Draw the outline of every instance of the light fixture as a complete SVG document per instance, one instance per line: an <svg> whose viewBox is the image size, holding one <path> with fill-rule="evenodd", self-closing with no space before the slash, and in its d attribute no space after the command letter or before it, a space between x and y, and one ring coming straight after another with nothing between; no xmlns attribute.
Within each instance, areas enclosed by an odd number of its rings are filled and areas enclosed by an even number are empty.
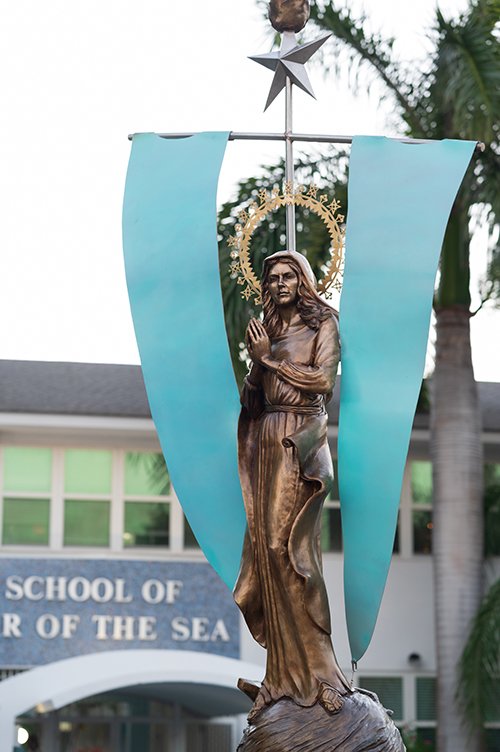
<svg viewBox="0 0 500 752"><path fill-rule="evenodd" d="M17 736L17 742L19 745L23 745L27 742L29 738L29 734L27 730L23 727L19 727L18 729Z"/></svg>

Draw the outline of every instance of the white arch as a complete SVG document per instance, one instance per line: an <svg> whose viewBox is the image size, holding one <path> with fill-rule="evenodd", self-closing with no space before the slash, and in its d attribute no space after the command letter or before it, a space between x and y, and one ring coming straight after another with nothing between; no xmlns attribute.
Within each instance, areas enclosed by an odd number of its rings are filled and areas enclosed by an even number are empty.
<svg viewBox="0 0 500 752"><path fill-rule="evenodd" d="M118 650L78 656L35 668L0 682L0 752L12 752L14 741L14 722L17 717L40 703L46 703L55 710L86 697L122 687L140 684L175 682L184 682L222 686L236 688L238 677L259 680L262 675L262 666L208 653L183 650L143 650Z"/></svg>

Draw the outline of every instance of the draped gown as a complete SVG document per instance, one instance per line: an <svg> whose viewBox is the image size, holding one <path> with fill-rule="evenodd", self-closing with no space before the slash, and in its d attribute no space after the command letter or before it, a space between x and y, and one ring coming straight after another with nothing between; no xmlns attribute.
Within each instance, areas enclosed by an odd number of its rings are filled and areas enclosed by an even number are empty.
<svg viewBox="0 0 500 752"><path fill-rule="evenodd" d="M267 651L266 675L260 691L262 704L288 697L301 706L313 706L324 687L332 687L344 695L348 690L348 684L337 663L331 641L330 613L322 574L320 536L321 508L332 484L333 470L327 439L327 417L325 405L333 390L340 354L340 345L336 321L333 316L320 323L318 331L311 330L300 320L271 342L271 356L280 362L277 374L255 364L246 379L242 394L238 441L240 475L248 522L239 577L233 594L253 636Z"/></svg>

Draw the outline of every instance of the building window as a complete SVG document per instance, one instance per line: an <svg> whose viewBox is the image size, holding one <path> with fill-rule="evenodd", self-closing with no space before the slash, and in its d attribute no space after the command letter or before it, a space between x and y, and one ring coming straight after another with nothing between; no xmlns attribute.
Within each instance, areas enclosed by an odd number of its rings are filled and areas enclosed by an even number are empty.
<svg viewBox="0 0 500 752"><path fill-rule="evenodd" d="M80 450L65 450L65 480L64 485L66 493L79 494L100 494L109 495L111 491L112 451Z"/></svg>
<svg viewBox="0 0 500 752"><path fill-rule="evenodd" d="M340 505L331 502L328 498L322 511L321 534L322 551L327 552L342 552L342 541L341 518Z"/></svg>
<svg viewBox="0 0 500 752"><path fill-rule="evenodd" d="M50 500L44 499L10 498L4 496L3 505L3 544L32 545L49 545Z"/></svg>
<svg viewBox="0 0 500 752"><path fill-rule="evenodd" d="M435 721L436 717L436 679L433 677L416 677L416 690L417 710L416 717L418 721Z"/></svg>
<svg viewBox="0 0 500 752"><path fill-rule="evenodd" d="M186 724L186 749L190 752L218 752L231 749L232 733L232 727L226 724L210 724L201 722L197 723L191 723Z"/></svg>
<svg viewBox="0 0 500 752"><path fill-rule="evenodd" d="M342 535L340 506L338 482L338 463L335 458L333 461L334 472L334 476L332 488L323 506L321 522L321 544L323 552L341 552L343 547L342 542Z"/></svg>
<svg viewBox="0 0 500 752"><path fill-rule="evenodd" d="M172 491L169 475L162 455L157 453L129 452L125 456L125 501L123 543L125 547L168 547L170 543L170 496Z"/></svg>
<svg viewBox="0 0 500 752"><path fill-rule="evenodd" d="M484 537L484 547L486 556L500 556L500 464L487 464L484 468Z"/></svg>
<svg viewBox="0 0 500 752"><path fill-rule="evenodd" d="M63 542L64 546L92 546L105 547L109 546L110 502L100 500L66 499L64 507L64 535Z"/></svg>
<svg viewBox="0 0 500 752"><path fill-rule="evenodd" d="M413 552L421 554L430 554L432 550L432 496L433 492L432 479L432 463L429 461L412 461L411 466L412 521L413 535Z"/></svg>
<svg viewBox="0 0 500 752"><path fill-rule="evenodd" d="M17 719L16 723L28 732L28 745L30 749L49 749L90 751L115 750L122 752L165 752L173 749L185 752L228 752L235 749L237 742L237 719L228 717L207 717L201 712L196 712L177 703L134 695L129 692L123 696L118 690L112 693L90 697L41 716L33 712ZM210 699L205 691L198 694L201 701L206 703Z"/></svg>
<svg viewBox="0 0 500 752"><path fill-rule="evenodd" d="M184 514L183 518L184 530L184 536L183 541L185 549L200 549L199 544Z"/></svg>
<svg viewBox="0 0 500 752"><path fill-rule="evenodd" d="M393 554L398 553L400 553L400 516L398 512L398 517L397 519L395 535L393 547Z"/></svg>
<svg viewBox="0 0 500 752"><path fill-rule="evenodd" d="M1 447L0 452L0 540L2 545L48 547L53 551L80 547L109 548L113 551L148 549L157 552L188 553L200 552L199 544L183 513L171 483L163 457L159 452L137 452L107 449Z"/></svg>
<svg viewBox="0 0 500 752"><path fill-rule="evenodd" d="M124 528L124 546L169 546L169 505L164 503L137 501L139 502L126 501L125 505Z"/></svg>
<svg viewBox="0 0 500 752"><path fill-rule="evenodd" d="M341 553L343 549L343 545L341 515L340 498L338 482L338 460L333 459L334 477L332 489L324 503L321 520L321 544L323 552ZM396 530L393 553L399 553L399 518Z"/></svg>
<svg viewBox="0 0 500 752"><path fill-rule="evenodd" d="M127 452L125 455L125 496L138 496L142 497L149 496L167 496L171 494L171 484L169 476L163 456L159 453L141 452Z"/></svg>
<svg viewBox="0 0 500 752"><path fill-rule="evenodd" d="M48 449L13 447L6 447L4 451L3 472L3 512L2 543L17 545L49 545L50 497L52 486L52 451Z"/></svg>
<svg viewBox="0 0 500 752"><path fill-rule="evenodd" d="M487 752L498 752L500 749L500 729L494 728L485 728L485 734L486 748Z"/></svg>
<svg viewBox="0 0 500 752"><path fill-rule="evenodd" d="M112 462L112 451L86 450L77 450L73 449L64 451L64 527L63 546L90 546L109 547Z"/></svg>
<svg viewBox="0 0 500 752"><path fill-rule="evenodd" d="M496 682L494 689L490 694L485 702L484 715L486 723L493 723L497 726L500 721L500 683Z"/></svg>
<svg viewBox="0 0 500 752"><path fill-rule="evenodd" d="M384 708L388 709L393 711L393 721L402 721L404 717L403 710L403 679L400 677L360 677L359 682L359 687L367 690L376 694Z"/></svg>

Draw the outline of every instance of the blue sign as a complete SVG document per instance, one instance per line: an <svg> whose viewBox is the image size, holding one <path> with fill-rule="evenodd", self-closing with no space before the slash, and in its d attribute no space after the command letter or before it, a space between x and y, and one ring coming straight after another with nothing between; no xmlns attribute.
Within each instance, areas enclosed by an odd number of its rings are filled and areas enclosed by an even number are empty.
<svg viewBox="0 0 500 752"><path fill-rule="evenodd" d="M188 649L214 653L239 659L239 613L229 590L207 563L54 559L0 559L0 664L6 666L35 666L78 655L116 649L137 648Z"/></svg>

